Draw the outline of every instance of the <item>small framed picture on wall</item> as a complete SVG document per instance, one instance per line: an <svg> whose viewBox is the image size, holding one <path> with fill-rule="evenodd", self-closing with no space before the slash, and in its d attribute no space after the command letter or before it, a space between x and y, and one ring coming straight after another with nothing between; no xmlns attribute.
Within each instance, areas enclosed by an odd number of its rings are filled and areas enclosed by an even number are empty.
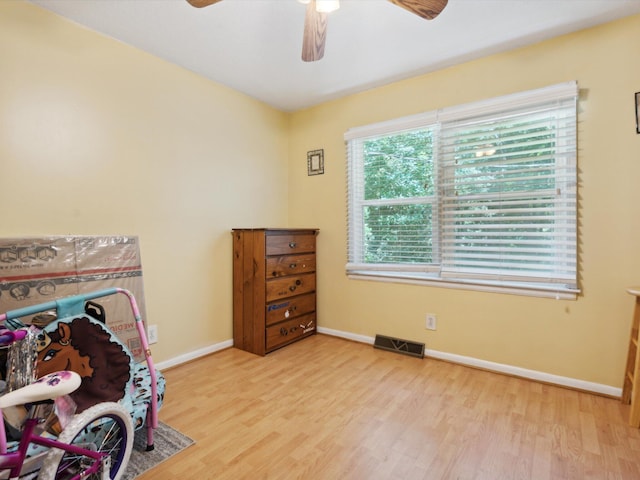
<svg viewBox="0 0 640 480"><path fill-rule="evenodd" d="M324 152L322 148L318 150L314 150L307 153L307 157L308 175L317 175L324 174Z"/></svg>
<svg viewBox="0 0 640 480"><path fill-rule="evenodd" d="M640 135L640 92L636 92L635 95L635 107L636 127L636 133Z"/></svg>

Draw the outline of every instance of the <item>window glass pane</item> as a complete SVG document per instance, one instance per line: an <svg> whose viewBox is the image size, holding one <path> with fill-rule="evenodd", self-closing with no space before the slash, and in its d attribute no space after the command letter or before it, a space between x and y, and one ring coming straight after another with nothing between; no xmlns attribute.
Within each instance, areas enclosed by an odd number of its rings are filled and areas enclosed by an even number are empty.
<svg viewBox="0 0 640 480"><path fill-rule="evenodd" d="M404 204L402 205L370 206L364 207L365 237L365 246L364 259L365 263L414 263L432 263L432 206L428 204Z"/></svg>
<svg viewBox="0 0 640 480"><path fill-rule="evenodd" d="M490 119L466 129L460 128L451 129L444 136L444 150L443 163L450 168L455 168L454 183L445 186L454 187L457 195L551 189L555 188L556 172L557 119L553 116L524 114L510 115L503 119Z"/></svg>
<svg viewBox="0 0 640 480"><path fill-rule="evenodd" d="M431 129L423 129L369 139L363 142L365 189L364 200L420 197L426 195L433 195L434 191L433 170L433 135Z"/></svg>

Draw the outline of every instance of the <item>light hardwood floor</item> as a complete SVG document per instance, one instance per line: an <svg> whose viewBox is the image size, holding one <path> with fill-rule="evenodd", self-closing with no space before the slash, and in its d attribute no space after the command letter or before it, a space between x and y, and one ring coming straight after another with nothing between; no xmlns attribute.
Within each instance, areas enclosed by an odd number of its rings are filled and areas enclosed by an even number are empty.
<svg viewBox="0 0 640 480"><path fill-rule="evenodd" d="M317 335L262 357L232 348L163 372L167 378L166 401L160 413L160 419L195 439L197 443L139 478L143 480L186 479L307 479L311 480L430 479L534 479L640 479L640 431L627 425L629 407L613 399L478 370L427 358L419 359L328 336Z"/></svg>

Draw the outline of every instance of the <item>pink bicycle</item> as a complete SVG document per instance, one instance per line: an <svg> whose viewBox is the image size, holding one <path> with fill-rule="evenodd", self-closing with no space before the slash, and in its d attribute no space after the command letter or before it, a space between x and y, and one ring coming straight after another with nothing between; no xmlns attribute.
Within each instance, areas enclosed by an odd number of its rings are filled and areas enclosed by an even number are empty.
<svg viewBox="0 0 640 480"><path fill-rule="evenodd" d="M8 388L9 392L0 396L0 479L78 480L83 479L119 480L126 469L133 448L134 430L147 428L147 450L153 450L153 430L158 427L157 413L164 395L164 377L154 367L141 316L133 295L125 289L109 288L27 307L0 314L0 346L11 345L21 350L19 355L8 354L7 373L32 369L30 378ZM130 305L144 360L138 363L128 348L108 326L105 309L93 300L123 293ZM23 357L33 358L33 362L15 361ZM18 411L18 422L13 416Z"/></svg>
<svg viewBox="0 0 640 480"><path fill-rule="evenodd" d="M131 416L122 406L114 402L106 402L98 404L73 417L57 438L39 430L50 415L50 404L76 390L80 385L80 375L71 371L62 371L49 374L28 385L8 393L0 397L0 411L19 405L29 405L28 413L17 449L11 452L7 452L4 420L0 421L0 469L9 470L9 479L32 478L37 471L37 478L43 480L66 479L119 479L126 467L133 447L133 428ZM22 338L27 334L24 330L15 331L1 330L0 335L0 345L7 345ZM36 446L46 447L38 453Z"/></svg>

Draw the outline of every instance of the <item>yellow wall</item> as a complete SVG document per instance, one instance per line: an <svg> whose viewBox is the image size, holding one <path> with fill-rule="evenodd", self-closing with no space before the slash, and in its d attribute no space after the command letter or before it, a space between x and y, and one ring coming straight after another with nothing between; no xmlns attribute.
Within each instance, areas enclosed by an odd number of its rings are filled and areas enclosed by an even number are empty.
<svg viewBox="0 0 640 480"><path fill-rule="evenodd" d="M640 15L529 47L475 61L352 96L289 115L135 49L82 28L30 4L3 0L0 4L0 190L1 237L53 234L127 234L140 236L148 321L159 325L160 342L153 348L156 361L168 360L232 338L231 228L257 226L319 227L319 322L322 327L368 336L380 333L426 342L429 349L620 387L633 301L624 288L640 281L640 258L634 246L640 234L636 211L640 201L640 135L635 134L632 94L640 89L640 66L636 60ZM539 87L575 79L583 91L579 121L580 215L580 271L583 294L577 301L561 301L428 287L347 280L343 271L346 260L344 131L348 128L475 100ZM307 177L306 151L325 149L325 175ZM438 331L424 330L425 313L438 314Z"/></svg>
<svg viewBox="0 0 640 480"><path fill-rule="evenodd" d="M290 219L293 224L319 227L319 322L322 327L372 337L378 333L425 342L426 348L617 387L621 387L633 301L624 288L640 282L640 254L636 246L640 233L638 210L640 203L640 135L635 135L634 92L640 90L640 64L637 60L640 15L503 54L496 55L358 94L292 114L290 157ZM345 195L345 153L343 134L349 128L485 98L536 88L576 79L581 90L579 121L579 247L582 296L574 302L418 286L347 280L343 269L346 262ZM306 150L325 148L325 175L307 178L305 168ZM429 332L424 328L426 312L438 314L438 330Z"/></svg>
<svg viewBox="0 0 640 480"><path fill-rule="evenodd" d="M288 115L131 47L85 29L30 4L19 1L1 1L0 6L0 237L56 234L108 234L139 235L141 248L148 323L158 324L160 341L153 349L156 362L170 359L232 338L231 228L257 225L287 226Z"/></svg>

